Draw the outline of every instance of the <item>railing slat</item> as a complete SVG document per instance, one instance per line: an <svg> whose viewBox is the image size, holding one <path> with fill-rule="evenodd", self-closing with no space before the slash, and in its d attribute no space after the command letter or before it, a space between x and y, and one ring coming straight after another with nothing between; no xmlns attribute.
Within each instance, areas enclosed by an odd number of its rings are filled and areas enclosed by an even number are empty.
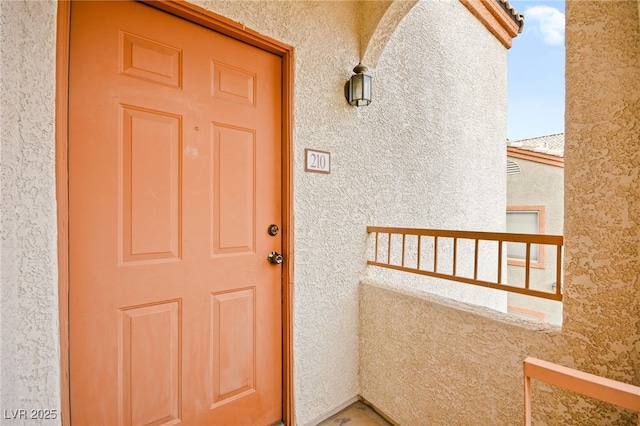
<svg viewBox="0 0 640 426"><path fill-rule="evenodd" d="M437 265L438 247L438 238L436 235L434 238L434 256L433 271L436 272L437 272Z"/></svg>
<svg viewBox="0 0 640 426"><path fill-rule="evenodd" d="M477 239L475 240L474 255L474 280L477 280L478 274L479 251L479 240Z"/></svg>
<svg viewBox="0 0 640 426"><path fill-rule="evenodd" d="M500 284L502 283L502 253L503 241L498 241L498 274L497 283Z"/></svg>
<svg viewBox="0 0 640 426"><path fill-rule="evenodd" d="M530 288L530 257L531 246L530 243L527 243L526 246L525 268L525 288L528 289Z"/></svg>
<svg viewBox="0 0 640 426"><path fill-rule="evenodd" d="M557 266L556 271L556 292L559 296L560 295L562 291L562 268L559 266ZM556 265L562 265L562 247L557 245L556 249L557 253L556 260ZM639 417L639 421L640 423L640 419Z"/></svg>
<svg viewBox="0 0 640 426"><path fill-rule="evenodd" d="M455 276L457 275L457 238L453 238L453 271L452 275Z"/></svg>
<svg viewBox="0 0 640 426"><path fill-rule="evenodd" d="M375 240L375 260L377 263L378 259L378 248L379 232L376 232L375 235L376 235Z"/></svg>

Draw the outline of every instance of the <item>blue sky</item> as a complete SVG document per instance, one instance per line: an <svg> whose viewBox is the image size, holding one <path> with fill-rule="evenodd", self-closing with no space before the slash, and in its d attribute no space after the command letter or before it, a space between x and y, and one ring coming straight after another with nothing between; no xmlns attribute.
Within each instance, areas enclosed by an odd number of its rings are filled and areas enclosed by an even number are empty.
<svg viewBox="0 0 640 426"><path fill-rule="evenodd" d="M507 136L509 140L515 140L564 132L564 73L565 69L564 26L565 4L563 0L537 1L510 0L510 4L520 13L525 15L524 31L514 39L512 48L508 50L508 93Z"/></svg>

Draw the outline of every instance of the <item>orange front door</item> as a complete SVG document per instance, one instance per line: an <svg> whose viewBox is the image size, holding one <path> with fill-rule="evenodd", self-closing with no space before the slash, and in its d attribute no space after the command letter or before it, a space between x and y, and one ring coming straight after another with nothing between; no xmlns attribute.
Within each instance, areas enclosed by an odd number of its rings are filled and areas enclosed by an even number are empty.
<svg viewBox="0 0 640 426"><path fill-rule="evenodd" d="M70 397L72 425L160 425L177 424L220 425L270 425L282 418L282 359L281 266L268 263L268 253L282 250L281 234L273 236L266 231L272 223L281 226L281 58L135 1L81 2L71 4L69 124Z"/></svg>

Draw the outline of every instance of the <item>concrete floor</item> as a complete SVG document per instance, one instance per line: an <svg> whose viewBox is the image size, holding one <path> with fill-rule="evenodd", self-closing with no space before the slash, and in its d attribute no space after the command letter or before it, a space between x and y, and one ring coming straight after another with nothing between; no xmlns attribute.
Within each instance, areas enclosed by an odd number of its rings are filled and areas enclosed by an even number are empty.
<svg viewBox="0 0 640 426"><path fill-rule="evenodd" d="M320 426L391 426L391 424L369 407L360 401L358 401L336 414L317 425Z"/></svg>

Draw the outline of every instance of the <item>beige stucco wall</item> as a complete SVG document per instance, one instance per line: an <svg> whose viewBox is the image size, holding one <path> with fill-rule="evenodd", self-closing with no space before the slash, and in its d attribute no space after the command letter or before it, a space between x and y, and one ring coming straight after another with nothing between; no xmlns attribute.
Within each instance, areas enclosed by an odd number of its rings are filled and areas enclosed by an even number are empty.
<svg viewBox="0 0 640 426"><path fill-rule="evenodd" d="M518 164L521 172L507 176L507 206L525 206L538 205L545 206L544 229L544 234L553 235L563 235L564 197L564 168L514 157L510 159ZM522 307L544 313L546 322L558 325L562 325L562 303L558 302L514 293L510 293L508 297L508 303L512 306ZM530 268L530 284L532 288L548 292L555 291L551 284L556 283L556 249L551 246L545 246L545 268ZM525 279L525 268L521 266L509 265L507 269L507 279L510 284L523 286Z"/></svg>
<svg viewBox="0 0 640 426"><path fill-rule="evenodd" d="M562 235L563 230L564 194L564 168L525 159L513 157L508 157L520 167L521 172L507 176L507 206L540 205L546 206L545 230L547 234Z"/></svg>
<svg viewBox="0 0 640 426"><path fill-rule="evenodd" d="M1 326L0 341L0 406L1 410L44 409L59 410L60 400L57 279L54 118L55 54L55 19L57 6L55 2L37 1L20 2L2 1L0 5L0 227ZM23 420L12 424L27 423Z"/></svg>
<svg viewBox="0 0 640 426"><path fill-rule="evenodd" d="M432 297L409 295L383 288L374 282L364 281L361 288L361 395L401 425L443 424L521 424L523 419L522 360L530 355L620 381L640 386L640 312L638 306L640 266L640 72L640 30L637 1L589 2L570 0L567 4L567 98L565 146L565 287L563 328L527 323L476 307L460 306ZM534 425L637 425L637 414L563 392L548 386L535 385L533 409Z"/></svg>
<svg viewBox="0 0 640 426"><path fill-rule="evenodd" d="M472 14L458 1L422 1L417 4L398 26L379 61L377 69L382 91L375 116L367 111L362 124L373 130L365 143L370 145L368 158L363 158L361 167L368 171L361 176L374 180L361 184L368 187L368 224L374 225L442 229L504 231L505 221L504 217L506 182L504 174L505 150L497 140L506 132L506 50ZM507 295L503 292L399 273L372 267L367 274L403 288L409 287L505 311ZM486 252L483 256L493 261L481 261L480 275L485 277L490 269L495 275L497 254ZM382 115L393 119L382 128L376 128L375 123ZM440 265L446 269L444 254ZM470 255L473 249L468 247L465 254ZM466 266L472 270L472 262L467 262ZM464 266L460 261L459 270L463 272Z"/></svg>
<svg viewBox="0 0 640 426"><path fill-rule="evenodd" d="M506 49L456 0L419 2L392 37L371 73L374 79L374 103L360 110L346 105L342 88L359 59L361 47L357 2L273 2L201 1L197 3L295 48L294 129L294 215L295 219L294 296L294 340L295 410L297 425L312 424L359 394L358 285L365 271L367 224L484 230L504 229L505 192L503 143L506 138ZM0 213L2 220L2 328L0 408L59 408L60 386L56 253L54 104L56 3L52 2L1 2L0 81L2 128L0 139L2 198ZM304 173L304 148L331 151L331 175ZM452 285L438 291L445 295L480 300L485 304L504 305L505 295Z"/></svg>
<svg viewBox="0 0 640 426"><path fill-rule="evenodd" d="M527 355L548 359L555 346L564 346L564 340L558 328L536 324L485 308L474 307L440 297L412 291L401 291L379 282L368 279L361 284L360 319L361 395L395 423L405 426L440 425L517 425L523 423L522 362Z"/></svg>
<svg viewBox="0 0 640 426"><path fill-rule="evenodd" d="M604 2L584 2L572 0L567 3L567 47L566 78L565 173L565 241L566 297L564 321L573 342L573 363L591 372L640 385L640 313L638 304L640 268L640 26L637 1Z"/></svg>

